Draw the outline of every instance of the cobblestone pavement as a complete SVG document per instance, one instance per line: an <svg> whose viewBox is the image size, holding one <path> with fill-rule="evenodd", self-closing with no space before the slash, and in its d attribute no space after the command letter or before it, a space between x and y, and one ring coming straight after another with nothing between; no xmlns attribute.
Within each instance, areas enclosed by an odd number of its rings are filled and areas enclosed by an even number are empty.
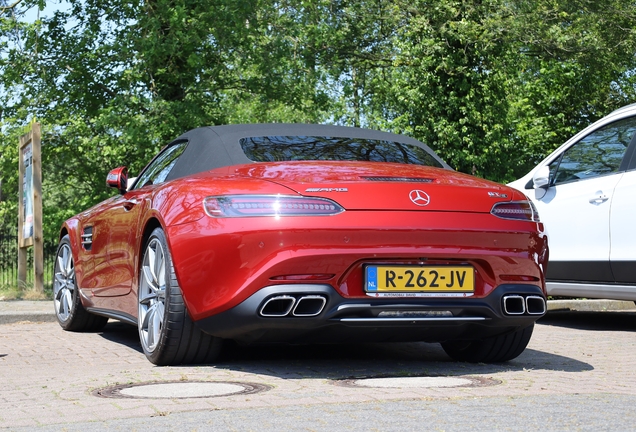
<svg viewBox="0 0 636 432"><path fill-rule="evenodd" d="M224 358L212 366L157 367L148 362L141 351L135 328L111 321L103 332L87 334L65 332L55 323L20 322L0 325L0 427L12 428L46 426L130 418L147 418L181 412L274 407L286 408L334 404L338 406L349 403L406 401L465 400L523 396L552 398L573 395L635 396L636 392L636 311L614 312L552 312L537 325L528 349L514 361L496 365L458 363L451 361L437 344L371 344L358 346L260 347L227 347ZM258 393L218 397L174 399L121 399L95 396L94 391L108 386L156 381L199 381L253 383L268 386L269 390ZM379 388L346 386L345 378L388 376L445 376L476 378L484 385L448 388Z"/></svg>

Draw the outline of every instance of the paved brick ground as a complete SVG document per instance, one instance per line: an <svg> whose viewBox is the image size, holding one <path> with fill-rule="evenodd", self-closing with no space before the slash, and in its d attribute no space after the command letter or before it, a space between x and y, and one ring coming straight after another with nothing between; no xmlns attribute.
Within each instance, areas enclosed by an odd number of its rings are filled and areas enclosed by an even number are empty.
<svg viewBox="0 0 636 432"><path fill-rule="evenodd" d="M400 344L341 346L228 348L224 359L213 366L156 367L149 363L140 351L135 329L112 321L102 333L86 334L63 332L56 323L20 322L0 325L0 427L12 428L136 417L150 417L185 411L261 407L399 400L425 400L533 395L610 394L636 395L636 311L600 312L553 312L537 326L529 348L516 360L503 365L465 364L451 361L437 344ZM194 399L117 399L96 397L91 393L96 389L117 384L172 380L193 381L228 381L267 384L272 390L256 394ZM495 380L500 384L465 388L357 388L333 383L346 378L384 375L400 376L427 375L470 377Z"/></svg>

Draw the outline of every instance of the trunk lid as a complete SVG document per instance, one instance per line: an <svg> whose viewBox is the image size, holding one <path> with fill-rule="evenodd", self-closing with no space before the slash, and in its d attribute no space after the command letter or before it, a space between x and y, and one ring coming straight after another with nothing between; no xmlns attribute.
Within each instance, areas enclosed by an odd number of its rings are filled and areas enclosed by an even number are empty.
<svg viewBox="0 0 636 432"><path fill-rule="evenodd" d="M452 211L489 213L496 202L510 201L515 192L507 186L460 173L451 170L415 165L369 162L303 162L290 162L260 163L235 167L234 175L267 180L289 188L301 195L329 198L335 201L347 210Z"/></svg>

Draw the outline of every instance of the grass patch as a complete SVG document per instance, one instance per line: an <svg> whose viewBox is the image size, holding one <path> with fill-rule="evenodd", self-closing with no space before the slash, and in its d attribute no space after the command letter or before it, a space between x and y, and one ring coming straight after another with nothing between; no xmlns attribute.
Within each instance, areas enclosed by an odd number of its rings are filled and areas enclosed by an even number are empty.
<svg viewBox="0 0 636 432"><path fill-rule="evenodd" d="M14 300L19 299L21 295L21 291L19 288L11 286L0 286L0 300Z"/></svg>
<svg viewBox="0 0 636 432"><path fill-rule="evenodd" d="M8 285L0 285L0 301L5 300L50 300L54 297L50 286L45 286L43 292L36 291L31 283L24 286Z"/></svg>

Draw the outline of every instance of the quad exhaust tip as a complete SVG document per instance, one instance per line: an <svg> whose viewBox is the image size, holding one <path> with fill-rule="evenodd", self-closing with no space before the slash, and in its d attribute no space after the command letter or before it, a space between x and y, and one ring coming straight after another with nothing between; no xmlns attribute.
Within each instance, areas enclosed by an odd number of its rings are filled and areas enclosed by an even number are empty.
<svg viewBox="0 0 636 432"><path fill-rule="evenodd" d="M542 315L546 313L547 309L546 302L544 298L540 296L535 296L509 295L503 297L503 309L505 314L510 315L522 315L526 314L531 315Z"/></svg>
<svg viewBox="0 0 636 432"><path fill-rule="evenodd" d="M260 311L260 314L265 317L283 317L289 314L293 307L295 303L296 299L293 297L285 295L273 297L266 301Z"/></svg>
<svg viewBox="0 0 636 432"><path fill-rule="evenodd" d="M319 315L323 310L327 302L326 297L321 295L302 295L297 298L290 295L279 295L269 299L264 303L259 312L262 317L285 317L291 315L297 317L313 317Z"/></svg>
<svg viewBox="0 0 636 432"><path fill-rule="evenodd" d="M508 296L504 296L503 301L504 308L504 312L509 315L522 315L526 312L525 304L525 300L523 296L517 295L510 295Z"/></svg>
<svg viewBox="0 0 636 432"><path fill-rule="evenodd" d="M526 299L526 309L528 314L533 315L541 315L545 314L547 310L546 303L543 297L537 296L527 296Z"/></svg>
<svg viewBox="0 0 636 432"><path fill-rule="evenodd" d="M311 295L309 296L304 296L299 298L292 312L293 316L302 317L310 317L319 315L322 311L326 303L326 298L322 296L318 295Z"/></svg>

